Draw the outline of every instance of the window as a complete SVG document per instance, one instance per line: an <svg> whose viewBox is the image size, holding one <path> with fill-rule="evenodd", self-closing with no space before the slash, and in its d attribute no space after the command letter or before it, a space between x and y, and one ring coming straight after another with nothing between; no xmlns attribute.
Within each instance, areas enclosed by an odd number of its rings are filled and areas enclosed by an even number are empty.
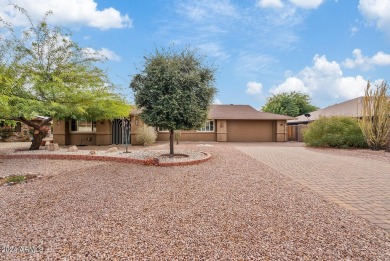
<svg viewBox="0 0 390 261"><path fill-rule="evenodd" d="M92 121L80 121L72 120L71 123L71 132L96 132L96 122Z"/></svg>
<svg viewBox="0 0 390 261"><path fill-rule="evenodd" d="M202 127L197 131L204 132L214 132L214 121L212 120L210 120L206 122L203 127Z"/></svg>
<svg viewBox="0 0 390 261"><path fill-rule="evenodd" d="M169 132L169 130L168 129L164 129L159 127L157 127L157 131L160 132Z"/></svg>

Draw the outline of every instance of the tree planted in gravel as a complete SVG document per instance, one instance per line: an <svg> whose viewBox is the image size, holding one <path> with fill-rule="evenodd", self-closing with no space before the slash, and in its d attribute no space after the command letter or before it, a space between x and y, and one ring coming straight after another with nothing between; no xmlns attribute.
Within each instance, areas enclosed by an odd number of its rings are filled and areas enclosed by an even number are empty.
<svg viewBox="0 0 390 261"><path fill-rule="evenodd" d="M199 55L196 50L187 47L181 50L177 50L172 47L168 49L156 49L155 52L144 57L144 61L141 72L134 76L130 86L134 92L136 106L142 110L140 116L145 123L149 125L169 130L170 136L170 157L174 157L174 150L173 143L175 130L184 130L197 129L203 125L207 119L209 109L212 103L216 88L213 86L215 69L205 64L205 57Z"/></svg>
<svg viewBox="0 0 390 261"><path fill-rule="evenodd" d="M0 17L0 27L4 33L0 43L0 119L20 121L33 129L33 141L29 150L37 150L47 133L46 124L54 118L62 119L97 120L119 118L128 116L130 108L122 98L114 92L114 86L109 80L105 71L97 67L96 63L104 61L104 57L99 56L94 52L79 47L77 43L71 40L71 34L65 32L63 28L57 26L53 27L47 23L47 19L51 12L46 13L42 20L35 23L30 17L25 10L19 7L14 7L25 15L30 24L28 28L19 34L15 32L13 26L7 23ZM30 120L39 115L48 117L39 123Z"/></svg>
<svg viewBox="0 0 390 261"><path fill-rule="evenodd" d="M271 97L267 98L267 102L261 109L262 111L285 115L295 117L300 115L318 110L318 107L311 104L309 95L297 92L286 92L284 93L276 94Z"/></svg>
<svg viewBox="0 0 390 261"><path fill-rule="evenodd" d="M385 81L381 81L383 82L373 90L369 81L366 86L365 95L362 100L362 118L360 122L360 126L369 147L373 150L378 150L382 148L387 142L389 137L390 125L390 99L387 94L389 89L389 87Z"/></svg>

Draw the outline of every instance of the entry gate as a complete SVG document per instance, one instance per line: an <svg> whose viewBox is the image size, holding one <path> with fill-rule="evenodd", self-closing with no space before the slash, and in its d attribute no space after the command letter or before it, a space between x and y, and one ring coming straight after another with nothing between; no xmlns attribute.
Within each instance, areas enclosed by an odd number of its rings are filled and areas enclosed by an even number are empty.
<svg viewBox="0 0 390 261"><path fill-rule="evenodd" d="M130 120L128 119L115 119L112 123L112 144L117 144L115 145L122 144L131 144L130 136Z"/></svg>

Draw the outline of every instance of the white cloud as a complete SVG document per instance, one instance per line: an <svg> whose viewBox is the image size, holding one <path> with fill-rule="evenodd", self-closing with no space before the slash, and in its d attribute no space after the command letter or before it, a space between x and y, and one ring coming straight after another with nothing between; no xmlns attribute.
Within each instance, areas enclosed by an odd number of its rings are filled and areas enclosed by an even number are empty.
<svg viewBox="0 0 390 261"><path fill-rule="evenodd" d="M359 5L358 7L361 12L367 19L368 20L376 25L376 27L390 34L390 18L389 14L390 6L390 0L361 0L359 1Z"/></svg>
<svg viewBox="0 0 390 261"><path fill-rule="evenodd" d="M40 19L47 11L52 11L53 15L50 16L49 21L56 24L67 25L83 25L98 28L102 30L106 30L112 28L132 27L132 21L127 15L123 15L117 10L111 7L102 10L98 10L97 3L93 0L85 0L81 1L77 0L58 0L54 1L40 0L30 1L32 0L13 0L12 3L25 8L32 17ZM23 26L27 24L27 22L23 15L8 4L9 0L0 0L0 15L8 21L17 26Z"/></svg>
<svg viewBox="0 0 390 261"><path fill-rule="evenodd" d="M294 92L292 91L303 93L309 93L309 89L306 87L305 86L302 80L296 77L288 77L285 81L276 87L273 88L269 91L273 94L279 94L285 92Z"/></svg>
<svg viewBox="0 0 390 261"><path fill-rule="evenodd" d="M282 4L281 0L260 0L257 2L257 6L259 6L263 8L282 8L283 6L283 2Z"/></svg>
<svg viewBox="0 0 390 261"><path fill-rule="evenodd" d="M353 26L351 29L351 34L350 35L351 37L355 35L359 30L360 29L356 26Z"/></svg>
<svg viewBox="0 0 390 261"><path fill-rule="evenodd" d="M349 58L346 59L343 64L345 67L351 69L356 68L360 68L364 70L368 70L372 69L376 66L389 66L390 64L390 54L387 54L381 51L378 52L374 55L371 58L363 55L361 50L359 49L354 49L352 53L353 55L353 59Z"/></svg>
<svg viewBox="0 0 390 261"><path fill-rule="evenodd" d="M237 17L238 13L234 5L228 0L215 0L211 1L205 0L190 0L183 2L179 5L178 12L188 17L193 20L201 20L210 18L214 19L218 17Z"/></svg>
<svg viewBox="0 0 390 261"><path fill-rule="evenodd" d="M337 100L342 101L358 97L364 95L364 90L368 81L361 76L362 75L344 77L340 65L336 62L327 60L326 56L315 55L313 59L313 65L310 67L306 67L300 71L297 75L288 77L285 81L278 85L271 88L270 92L274 94L284 92L297 91L310 94L314 100L328 101L333 101Z"/></svg>
<svg viewBox="0 0 390 261"><path fill-rule="evenodd" d="M319 7L323 2L325 0L288 0L292 3L298 7L306 9L315 9Z"/></svg>
<svg viewBox="0 0 390 261"><path fill-rule="evenodd" d="M262 91L263 85L261 83L255 82L248 82L246 85L247 88L245 92L250 95L258 95L262 93Z"/></svg>
<svg viewBox="0 0 390 261"><path fill-rule="evenodd" d="M112 61L120 61L121 59L121 57L119 56L114 52L106 48L103 48L99 50L95 50L95 49L88 47L90 48L84 48L85 53L90 57L101 58L105 58Z"/></svg>
<svg viewBox="0 0 390 261"><path fill-rule="evenodd" d="M207 43L203 44L199 44L198 47L210 56L218 58L223 60L227 60L229 57L229 56L218 43Z"/></svg>
<svg viewBox="0 0 390 261"><path fill-rule="evenodd" d="M386 66L390 65L390 54L387 54L381 51L376 54L370 59L373 64L381 66Z"/></svg>
<svg viewBox="0 0 390 261"><path fill-rule="evenodd" d="M325 0L289 0L290 3L295 6L300 8L307 9L315 9L319 7L324 1ZM283 2L280 0L258 0L257 4L256 5L263 8L281 8L285 6ZM288 6L289 9L291 9L291 6Z"/></svg>
<svg viewBox="0 0 390 261"><path fill-rule="evenodd" d="M238 73L244 75L253 76L258 74L265 73L269 72L272 64L276 63L277 61L276 59L268 55L261 55L253 53L244 52L239 55L238 59L238 63L236 67L237 74Z"/></svg>
<svg viewBox="0 0 390 261"><path fill-rule="evenodd" d="M106 48L103 48L97 52L101 54L101 55L105 57L109 60L114 61L120 61L121 59L122 58L115 53L115 52L110 50Z"/></svg>
<svg viewBox="0 0 390 261"><path fill-rule="evenodd" d="M220 105L223 103L219 100L221 99L215 99L213 103L215 105Z"/></svg>

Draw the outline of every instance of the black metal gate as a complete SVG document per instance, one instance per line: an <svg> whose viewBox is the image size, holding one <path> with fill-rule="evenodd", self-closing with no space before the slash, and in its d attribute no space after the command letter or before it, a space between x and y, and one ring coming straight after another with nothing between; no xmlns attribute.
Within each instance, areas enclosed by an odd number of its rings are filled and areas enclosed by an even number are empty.
<svg viewBox="0 0 390 261"><path fill-rule="evenodd" d="M128 119L115 119L112 123L112 144L131 144L130 136L130 120Z"/></svg>

